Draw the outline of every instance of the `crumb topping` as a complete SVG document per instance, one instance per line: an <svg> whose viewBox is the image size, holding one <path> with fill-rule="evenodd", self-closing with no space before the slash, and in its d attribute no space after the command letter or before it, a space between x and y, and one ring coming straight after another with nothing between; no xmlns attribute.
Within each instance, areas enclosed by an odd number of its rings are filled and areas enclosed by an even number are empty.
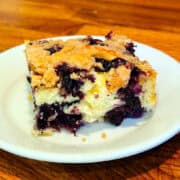
<svg viewBox="0 0 180 180"><path fill-rule="evenodd" d="M42 82L44 85L45 83L47 88L53 87L57 84L56 83L59 79L59 78L56 74L53 68L48 68L47 71L46 70L42 79Z"/></svg>
<svg viewBox="0 0 180 180"><path fill-rule="evenodd" d="M115 69L111 69L107 78L106 85L109 91L110 92L112 93L117 91L120 88L118 87L122 87L122 88L126 86L128 82L130 77L131 69L129 69L124 66L119 66L119 67Z"/></svg>
<svg viewBox="0 0 180 180"><path fill-rule="evenodd" d="M121 36L114 33L111 33L106 40L102 41L97 39L87 38L86 40L78 39L71 39L66 41L56 40L26 41L26 52L28 63L31 73L31 83L32 87L38 87L52 88L56 86L58 81L60 77L55 73L55 68L59 65L65 63L73 67L81 69L87 69L85 70L90 71L95 67L99 66L101 69L102 65L96 62L94 58L102 58L108 61L111 61L116 58L121 58L133 64L143 71L152 76L156 76L155 71L151 67L149 63L145 61L140 61L137 57L130 53L129 46L127 47L132 41L128 39L124 36ZM130 76L130 69L121 66L115 69L114 68L107 72L106 73L108 78L106 84L109 91L113 92L117 90L117 88L126 86ZM75 74L71 74L73 79L78 79L79 75Z"/></svg>

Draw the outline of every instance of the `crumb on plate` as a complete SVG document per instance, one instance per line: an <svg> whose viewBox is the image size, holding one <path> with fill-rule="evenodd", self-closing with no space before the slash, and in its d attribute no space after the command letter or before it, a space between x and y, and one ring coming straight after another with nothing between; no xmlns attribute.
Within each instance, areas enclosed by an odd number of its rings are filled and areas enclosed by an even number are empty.
<svg viewBox="0 0 180 180"><path fill-rule="evenodd" d="M81 142L86 142L87 139L84 137L83 136L81 140L83 141Z"/></svg>
<svg viewBox="0 0 180 180"><path fill-rule="evenodd" d="M102 133L101 136L102 139L106 139L107 138L107 134L106 133Z"/></svg>
<svg viewBox="0 0 180 180"><path fill-rule="evenodd" d="M30 101L34 100L33 99L32 94L29 94L28 99Z"/></svg>

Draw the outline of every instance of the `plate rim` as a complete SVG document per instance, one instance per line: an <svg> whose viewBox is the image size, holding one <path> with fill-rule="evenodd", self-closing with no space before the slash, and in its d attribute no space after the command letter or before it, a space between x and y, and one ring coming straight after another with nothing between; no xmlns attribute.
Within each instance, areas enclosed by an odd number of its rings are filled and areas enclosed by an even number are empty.
<svg viewBox="0 0 180 180"><path fill-rule="evenodd" d="M136 150L126 153L120 153L120 151L115 153L114 154L114 155L107 156L103 155L96 157L96 161L94 158L83 158L83 159L78 156L73 156L73 158L67 154L65 158L61 158L60 153L49 153L47 152L42 154L41 151L35 152L37 151L30 151L25 148L19 147L17 147L8 143L6 143L1 140L0 141L0 149L4 150L5 151L19 156L22 157L35 160L50 162L59 163L66 163L79 164L84 163L84 164L109 161L114 160L125 158L142 153L143 153L152 149L166 142L176 135L179 131L179 128L175 129L177 130L173 130L165 136L157 138L155 142L153 139L151 143L150 144L148 140L148 146L144 144L143 146L141 145L136 145ZM45 156L46 154L46 158L44 158Z"/></svg>

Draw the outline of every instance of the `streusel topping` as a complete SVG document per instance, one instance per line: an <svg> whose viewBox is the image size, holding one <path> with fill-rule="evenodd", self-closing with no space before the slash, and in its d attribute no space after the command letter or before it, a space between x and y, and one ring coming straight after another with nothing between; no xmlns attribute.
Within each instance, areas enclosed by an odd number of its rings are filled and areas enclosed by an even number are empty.
<svg viewBox="0 0 180 180"><path fill-rule="evenodd" d="M131 41L125 37L117 35L118 34L111 33L107 39L103 41L99 40L88 39L72 39L65 41L58 40L54 41L50 40L32 41L26 41L26 53L29 67L32 73L31 78L32 83L30 84L34 87L40 87L51 88L55 87L60 77L55 73L55 67L61 64L65 63L70 66L89 71L93 68L101 65L94 60L97 58L101 58L107 61L111 61L117 58L123 59L133 64L146 73L156 76L155 71L151 67L148 62L144 61L140 61L133 53L128 50L131 48L126 48ZM116 69L111 69L110 71L106 72L107 76L107 89L111 92L115 91L120 87L125 87L130 77L130 69L121 66Z"/></svg>

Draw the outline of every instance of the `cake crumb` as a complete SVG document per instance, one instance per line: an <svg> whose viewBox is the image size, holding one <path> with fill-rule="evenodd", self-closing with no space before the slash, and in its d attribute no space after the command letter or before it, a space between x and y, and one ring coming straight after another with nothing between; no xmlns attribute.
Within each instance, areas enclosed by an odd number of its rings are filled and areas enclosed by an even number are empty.
<svg viewBox="0 0 180 180"><path fill-rule="evenodd" d="M106 133L102 133L101 136L102 139L106 139L107 138L107 134Z"/></svg>
<svg viewBox="0 0 180 180"><path fill-rule="evenodd" d="M86 142L87 139L84 137L82 138L82 142Z"/></svg>
<svg viewBox="0 0 180 180"><path fill-rule="evenodd" d="M36 136L51 136L52 135L52 131L54 130L50 129L47 129L43 131L34 129L32 132L33 135Z"/></svg>
<svg viewBox="0 0 180 180"><path fill-rule="evenodd" d="M32 94L29 94L28 98L30 102L31 101L33 100Z"/></svg>

